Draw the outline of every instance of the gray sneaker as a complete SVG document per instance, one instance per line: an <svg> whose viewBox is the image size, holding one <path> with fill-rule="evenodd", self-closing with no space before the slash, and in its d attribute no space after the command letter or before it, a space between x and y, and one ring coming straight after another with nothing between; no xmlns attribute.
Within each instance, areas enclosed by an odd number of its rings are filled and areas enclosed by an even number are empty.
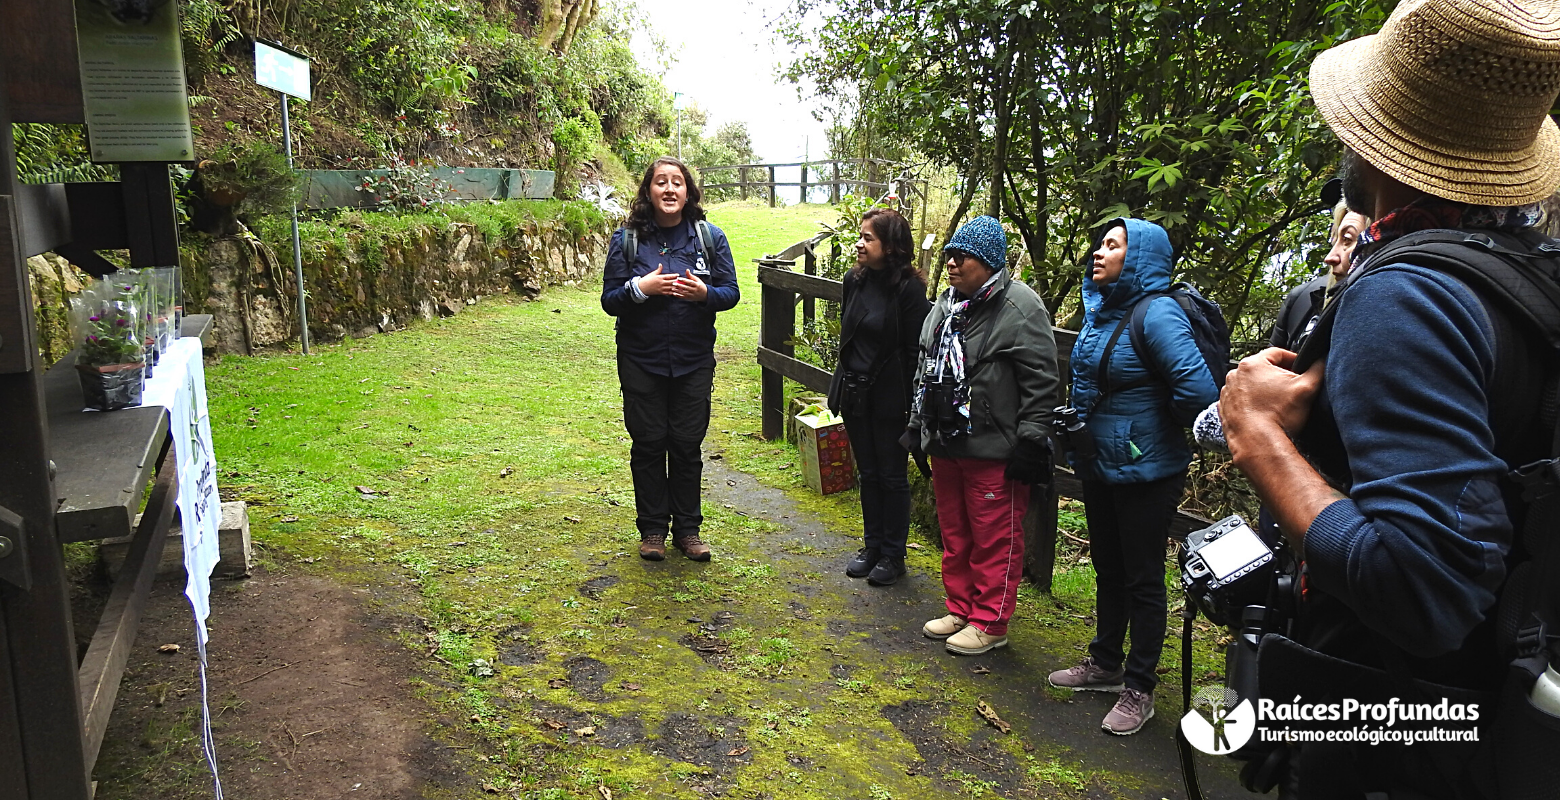
<svg viewBox="0 0 1560 800"><path fill-rule="evenodd" d="M1111 734L1123 736L1137 733L1155 713L1153 695L1127 687L1121 694L1113 708L1102 720L1102 729Z"/></svg>
<svg viewBox="0 0 1560 800"><path fill-rule="evenodd" d="M1050 673L1047 680L1051 686L1082 691L1120 692L1124 690L1124 668L1119 668L1112 672L1108 672L1097 665L1092 657L1086 657L1080 665Z"/></svg>

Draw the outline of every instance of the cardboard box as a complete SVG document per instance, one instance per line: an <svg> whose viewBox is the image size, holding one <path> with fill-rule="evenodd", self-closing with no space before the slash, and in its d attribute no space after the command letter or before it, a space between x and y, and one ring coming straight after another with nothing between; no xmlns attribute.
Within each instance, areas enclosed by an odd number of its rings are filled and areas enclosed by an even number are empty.
<svg viewBox="0 0 1560 800"><path fill-rule="evenodd" d="M826 495L855 487L854 460L843 420L824 410L810 408L795 417L804 481L814 490Z"/></svg>

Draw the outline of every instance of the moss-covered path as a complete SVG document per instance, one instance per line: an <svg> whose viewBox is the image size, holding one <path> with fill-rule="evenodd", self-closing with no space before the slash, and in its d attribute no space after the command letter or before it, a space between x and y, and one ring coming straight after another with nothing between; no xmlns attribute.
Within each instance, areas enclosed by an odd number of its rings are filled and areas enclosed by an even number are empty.
<svg viewBox="0 0 1560 800"><path fill-rule="evenodd" d="M820 499L802 488L793 447L758 439L757 294L750 259L805 237L831 209L726 206L711 213L734 242L745 301L723 317L714 420L707 443L706 538L716 550L712 563L643 562L635 553L631 486L614 369L611 321L599 311L596 286L553 289L532 303L492 298L455 317L394 334L320 348L315 355L225 359L210 370L209 387L225 491L249 500L255 535L270 561L363 591L380 613L415 621L390 629L418 663L401 686L385 687L427 713L427 733L460 753L471 796L542 798L779 798L1181 797L1173 745L1178 671L1167 671L1157 718L1138 736L1119 740L1098 730L1111 698L1060 696L1044 688L1044 673L1077 660L1089 635L1093 573L1067 558L1053 597L1024 588L1009 648L981 658L958 659L918 634L921 621L942 614L935 549L917 539L906 581L878 590L839 574L860 525L853 492ZM1212 796L1236 797L1226 768L1205 760ZM233 770L260 750L221 738ZM1004 735L976 714L982 700L1013 727ZM429 788L425 796L465 796L466 788ZM224 640L219 620L212 648L244 646ZM1172 639L1164 663L1176 663Z"/></svg>

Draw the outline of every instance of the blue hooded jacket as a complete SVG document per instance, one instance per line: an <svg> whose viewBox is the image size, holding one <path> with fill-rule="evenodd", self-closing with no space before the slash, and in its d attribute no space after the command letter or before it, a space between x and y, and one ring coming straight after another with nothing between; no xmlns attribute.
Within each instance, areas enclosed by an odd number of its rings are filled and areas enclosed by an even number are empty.
<svg viewBox="0 0 1560 800"><path fill-rule="evenodd" d="M1112 350L1107 378L1108 386L1140 385L1107 394L1102 403L1099 370L1107 342L1137 301L1147 294L1170 290L1173 249L1164 230L1153 223L1131 218L1116 221L1127 228L1127 248L1122 271L1117 281L1100 288L1086 278L1083 283L1084 322L1071 355L1072 390L1071 401L1097 444L1098 459L1074 465L1082 479L1115 484L1141 483L1164 479L1186 470L1192 457L1184 431L1200 411L1218 399L1218 389L1193 338L1190 322L1173 297L1149 299L1144 321L1146 353L1135 352L1128 331L1123 331Z"/></svg>

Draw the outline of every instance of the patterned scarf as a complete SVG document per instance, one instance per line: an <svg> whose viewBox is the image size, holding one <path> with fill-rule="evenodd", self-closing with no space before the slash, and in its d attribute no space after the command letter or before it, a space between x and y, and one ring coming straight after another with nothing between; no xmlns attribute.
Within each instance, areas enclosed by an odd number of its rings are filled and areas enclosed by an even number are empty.
<svg viewBox="0 0 1560 800"><path fill-rule="evenodd" d="M935 333L936 349L926 359L921 390L914 400L914 411L920 414L928 384L954 382L953 409L966 421L963 430L952 432L956 435L970 432L970 393L965 371L965 334L971 313L991 296L1005 270L998 270L970 298L960 300L956 290L951 287L944 292L938 303L944 307L945 314Z"/></svg>
<svg viewBox="0 0 1560 800"><path fill-rule="evenodd" d="M1362 233L1351 259L1351 272L1363 265L1371 255L1392 240L1417 231L1436 229L1490 229L1514 231L1537 226L1544 222L1545 216L1541 203L1504 207L1473 205L1426 195L1390 213Z"/></svg>

